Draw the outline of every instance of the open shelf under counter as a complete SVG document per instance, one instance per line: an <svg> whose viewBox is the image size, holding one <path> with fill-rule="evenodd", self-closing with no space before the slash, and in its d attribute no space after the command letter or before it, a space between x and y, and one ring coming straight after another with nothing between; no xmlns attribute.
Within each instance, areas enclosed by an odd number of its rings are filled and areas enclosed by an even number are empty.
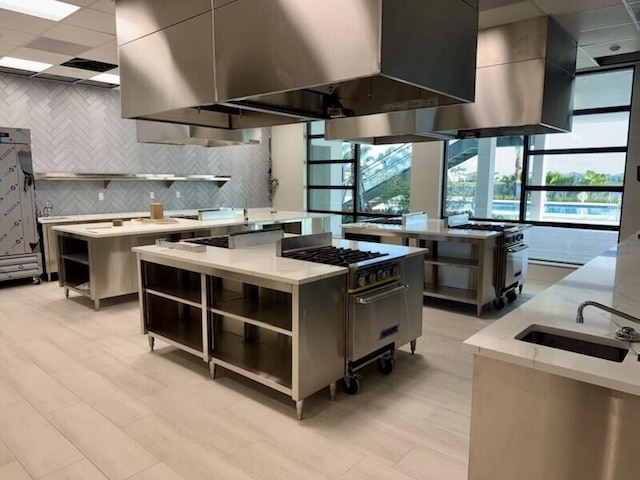
<svg viewBox="0 0 640 480"><path fill-rule="evenodd" d="M457 301L464 303L477 304L477 291L432 284L426 283L424 285L424 295L431 297Z"/></svg>
<svg viewBox="0 0 640 480"><path fill-rule="evenodd" d="M201 308L178 302L168 298L150 294L147 290L145 294L146 318L146 324L147 330L202 353L203 347L202 312Z"/></svg>
<svg viewBox="0 0 640 480"><path fill-rule="evenodd" d="M463 258L444 256L428 256L424 259L426 264L448 266L454 266L470 268L479 268L478 260L476 259Z"/></svg>
<svg viewBox="0 0 640 480"><path fill-rule="evenodd" d="M239 297L215 302L213 307L208 310L214 313L236 319L240 321L283 334L283 335L292 336L292 305L266 298L253 298Z"/></svg>
<svg viewBox="0 0 640 480"><path fill-rule="evenodd" d="M201 307L201 296L200 292L186 286L180 285L175 286L165 285L154 285L155 286L146 289L147 293L196 307Z"/></svg>
<svg viewBox="0 0 640 480"><path fill-rule="evenodd" d="M290 345L280 348L260 342L246 342L242 336L228 332L217 332L214 338L213 347L211 358L214 363L235 372L248 377L256 381L288 395L292 395L292 355Z"/></svg>
<svg viewBox="0 0 640 480"><path fill-rule="evenodd" d="M88 253L67 253L60 256L65 260L67 260L86 265L89 265L89 258Z"/></svg>

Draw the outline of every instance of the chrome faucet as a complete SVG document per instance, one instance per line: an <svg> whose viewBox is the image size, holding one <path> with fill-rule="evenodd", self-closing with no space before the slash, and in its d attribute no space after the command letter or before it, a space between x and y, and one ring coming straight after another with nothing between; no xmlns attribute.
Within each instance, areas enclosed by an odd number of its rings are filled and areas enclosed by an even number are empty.
<svg viewBox="0 0 640 480"><path fill-rule="evenodd" d="M636 323L640 323L640 319L632 316L624 312L617 310L613 308L594 301L583 301L579 306L577 310L576 323L584 323L583 311L586 306L593 306Z"/></svg>

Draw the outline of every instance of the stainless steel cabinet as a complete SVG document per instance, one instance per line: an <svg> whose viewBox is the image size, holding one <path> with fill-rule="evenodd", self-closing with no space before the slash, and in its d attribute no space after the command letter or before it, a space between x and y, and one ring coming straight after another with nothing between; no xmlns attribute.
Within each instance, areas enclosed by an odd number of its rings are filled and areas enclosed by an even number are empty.
<svg viewBox="0 0 640 480"><path fill-rule="evenodd" d="M141 321L141 332L148 335L150 348L154 349L156 338L202 358L209 366L212 379L217 376L220 366L291 397L296 403L298 418L302 418L304 399L326 386L330 386L330 396L335 396L336 381L344 377L345 359L345 306L346 284L345 275L323 279L302 285L291 284L203 266L157 259L147 254L138 254Z"/></svg>

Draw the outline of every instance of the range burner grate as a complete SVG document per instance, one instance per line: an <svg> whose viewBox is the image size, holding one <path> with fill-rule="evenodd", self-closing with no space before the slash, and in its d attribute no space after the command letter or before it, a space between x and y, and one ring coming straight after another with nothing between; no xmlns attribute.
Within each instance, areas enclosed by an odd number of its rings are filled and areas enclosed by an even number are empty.
<svg viewBox="0 0 640 480"><path fill-rule="evenodd" d="M385 253L355 250L345 248L341 248L330 246L326 246L294 252L284 252L282 256L288 258L338 266L348 266L355 263L388 255Z"/></svg>
<svg viewBox="0 0 640 480"><path fill-rule="evenodd" d="M214 247L225 248L229 248L229 238L226 236L221 236L219 237L211 237L188 240L185 240L190 243L201 244Z"/></svg>
<svg viewBox="0 0 640 480"><path fill-rule="evenodd" d="M450 226L449 229L466 229L470 230L491 231L504 231L507 227L503 225L491 224L464 224L462 225Z"/></svg>

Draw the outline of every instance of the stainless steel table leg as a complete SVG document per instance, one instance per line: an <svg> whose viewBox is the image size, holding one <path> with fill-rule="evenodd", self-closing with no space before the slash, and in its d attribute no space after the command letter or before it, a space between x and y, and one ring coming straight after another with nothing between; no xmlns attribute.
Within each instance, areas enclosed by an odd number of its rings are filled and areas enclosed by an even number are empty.
<svg viewBox="0 0 640 480"><path fill-rule="evenodd" d="M149 348L152 353L154 350L154 345L155 339L153 336L149 335L148 334L148 338Z"/></svg>
<svg viewBox="0 0 640 480"><path fill-rule="evenodd" d="M69 289L67 288L64 289L65 293L65 296L68 300L69 296Z"/></svg>
<svg viewBox="0 0 640 480"><path fill-rule="evenodd" d="M333 382L329 384L330 396L331 401L335 400L337 386L337 382Z"/></svg>
<svg viewBox="0 0 640 480"><path fill-rule="evenodd" d="M99 311L100 307L100 301L101 300L98 299L94 300L94 309L95 311Z"/></svg>
<svg viewBox="0 0 640 480"><path fill-rule="evenodd" d="M297 400L296 403L296 408L297 416L298 420L302 420L303 416L303 412L304 400Z"/></svg>
<svg viewBox="0 0 640 480"><path fill-rule="evenodd" d="M210 359L209 363L210 375L212 379L215 379L216 377L216 367L217 367L214 361Z"/></svg>
<svg viewBox="0 0 640 480"><path fill-rule="evenodd" d="M416 339L410 341L410 346L412 356L414 354L415 354L416 347L417 341Z"/></svg>

